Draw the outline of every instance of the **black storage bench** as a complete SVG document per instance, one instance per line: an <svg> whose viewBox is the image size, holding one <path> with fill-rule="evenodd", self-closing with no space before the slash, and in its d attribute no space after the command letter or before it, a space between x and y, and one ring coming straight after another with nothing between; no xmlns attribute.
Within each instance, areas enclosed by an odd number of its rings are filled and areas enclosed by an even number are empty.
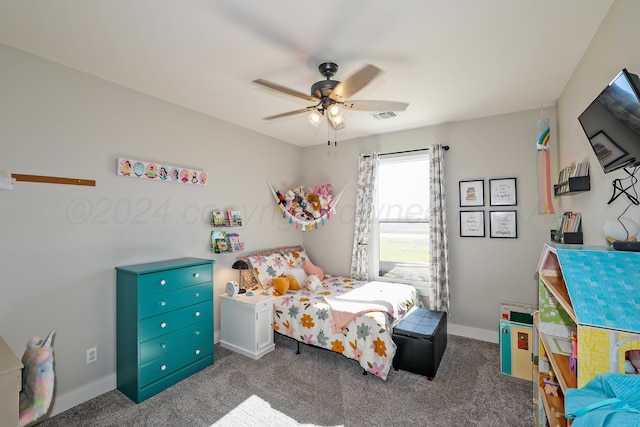
<svg viewBox="0 0 640 427"><path fill-rule="evenodd" d="M393 360L393 366L395 370L399 369L426 376L430 381L434 377L438 368L447 345L447 312L434 311L423 308L417 308L399 323L393 330L392 338L397 347L396 353Z"/></svg>

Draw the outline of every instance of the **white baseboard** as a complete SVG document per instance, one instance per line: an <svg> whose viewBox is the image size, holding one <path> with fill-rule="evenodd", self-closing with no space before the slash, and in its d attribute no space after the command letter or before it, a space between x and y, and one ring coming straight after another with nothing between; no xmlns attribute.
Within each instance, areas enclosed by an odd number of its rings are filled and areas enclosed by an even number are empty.
<svg viewBox="0 0 640 427"><path fill-rule="evenodd" d="M115 373L54 398L49 416L51 417L63 412L100 395L115 389L117 386L117 377ZM447 324L447 330L448 334L460 336L498 344L498 331L493 331L452 324ZM219 342L219 331L214 334L214 342Z"/></svg>
<svg viewBox="0 0 640 427"><path fill-rule="evenodd" d="M447 328L448 334L460 336L479 340L498 344L499 340L498 331L492 331L483 329L475 328L459 325L448 323Z"/></svg>
<svg viewBox="0 0 640 427"><path fill-rule="evenodd" d="M55 396L52 405L51 411L49 416L54 416L82 403L115 389L117 386L117 375L114 373L76 389L70 391L64 394Z"/></svg>

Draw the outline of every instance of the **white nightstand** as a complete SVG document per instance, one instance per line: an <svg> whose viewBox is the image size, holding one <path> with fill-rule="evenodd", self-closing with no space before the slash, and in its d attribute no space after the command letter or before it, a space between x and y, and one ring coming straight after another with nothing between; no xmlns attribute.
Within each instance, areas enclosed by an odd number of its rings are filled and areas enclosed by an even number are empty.
<svg viewBox="0 0 640 427"><path fill-rule="evenodd" d="M257 359L274 350L273 310L274 296L254 294L250 296L240 294L233 297L226 295L221 295L220 299L221 321L221 346L230 349L253 359Z"/></svg>

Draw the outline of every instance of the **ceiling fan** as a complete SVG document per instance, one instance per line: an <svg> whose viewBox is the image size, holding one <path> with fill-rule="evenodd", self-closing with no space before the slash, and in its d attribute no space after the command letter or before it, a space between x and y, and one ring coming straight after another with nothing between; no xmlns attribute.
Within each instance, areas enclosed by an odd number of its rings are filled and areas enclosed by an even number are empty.
<svg viewBox="0 0 640 427"><path fill-rule="evenodd" d="M386 112L404 111L409 104L400 102L371 100L349 100L350 97L362 89L382 73L382 70L372 65L367 65L343 81L330 80L338 71L338 65L332 62L325 62L318 66L319 73L327 79L318 81L311 86L310 96L299 91L262 79L253 80L254 82L271 89L306 100L315 104L305 108L265 117L264 120L270 120L303 113L311 111L307 119L316 127L326 114L333 128L337 130L344 127L342 109L351 110Z"/></svg>

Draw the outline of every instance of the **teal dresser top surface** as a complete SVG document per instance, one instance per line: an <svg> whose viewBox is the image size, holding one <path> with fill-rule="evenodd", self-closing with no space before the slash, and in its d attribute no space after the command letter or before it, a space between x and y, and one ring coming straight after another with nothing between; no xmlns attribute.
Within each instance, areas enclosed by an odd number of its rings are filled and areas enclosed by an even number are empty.
<svg viewBox="0 0 640 427"><path fill-rule="evenodd" d="M144 274L174 268L178 268L204 264L208 263L213 265L214 261L209 259L191 258L182 258L178 259L172 259L164 261L155 262L133 265L116 267L116 270L126 271L137 274Z"/></svg>
<svg viewBox="0 0 640 427"><path fill-rule="evenodd" d="M607 247L575 245L557 245L555 250L575 313L579 324L631 332L640 332L640 253L620 251Z"/></svg>

